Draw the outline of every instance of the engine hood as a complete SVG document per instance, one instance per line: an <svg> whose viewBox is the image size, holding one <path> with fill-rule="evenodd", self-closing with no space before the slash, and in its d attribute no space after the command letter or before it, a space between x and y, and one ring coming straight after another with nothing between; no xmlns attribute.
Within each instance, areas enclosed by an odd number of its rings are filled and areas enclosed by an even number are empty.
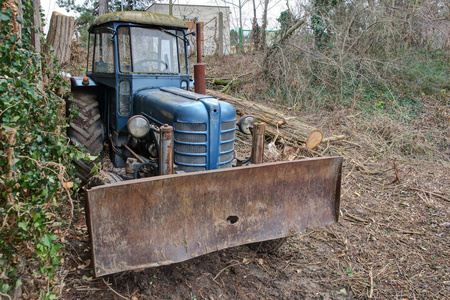
<svg viewBox="0 0 450 300"><path fill-rule="evenodd" d="M159 126L166 124L173 125L174 122L185 122L208 123L215 119L219 122L222 120L231 120L236 118L236 113L234 107L230 104L209 96L194 93L174 87L161 87L142 90L138 91L134 97L134 103L133 107L134 115L141 114L147 117L150 121Z"/></svg>

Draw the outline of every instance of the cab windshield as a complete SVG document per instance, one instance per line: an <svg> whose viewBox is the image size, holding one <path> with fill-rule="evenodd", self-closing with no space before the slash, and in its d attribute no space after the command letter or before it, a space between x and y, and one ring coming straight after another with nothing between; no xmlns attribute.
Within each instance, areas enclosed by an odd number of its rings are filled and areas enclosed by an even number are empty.
<svg viewBox="0 0 450 300"><path fill-rule="evenodd" d="M121 73L161 74L188 74L187 68L184 39L184 33L180 30L169 30L134 27L119 27L118 31L119 69Z"/></svg>

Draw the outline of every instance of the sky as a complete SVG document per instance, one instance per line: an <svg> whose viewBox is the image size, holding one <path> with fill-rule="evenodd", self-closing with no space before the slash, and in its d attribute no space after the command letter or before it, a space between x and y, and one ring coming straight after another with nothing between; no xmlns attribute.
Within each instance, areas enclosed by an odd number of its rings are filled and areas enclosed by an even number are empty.
<svg viewBox="0 0 450 300"><path fill-rule="evenodd" d="M239 12L238 8L239 4L239 0L174 0L173 4L181 4L223 6L229 6L232 15L230 27L236 29L239 27ZM287 0L269 0L268 21L268 30L274 30L279 28L279 24L276 20L280 15L281 12L287 9ZM56 3L56 0L41 0L41 6L43 9L46 16L46 27L44 27L44 32L47 32L52 12L56 11L67 15L76 16L76 13L72 12L67 12L64 8L60 8ZM243 28L250 30L251 28L251 22L253 18L253 0L241 0L243 24ZM263 0L256 0L258 24L261 26L262 22L262 18ZM163 3L168 3L168 0L166 1L156 1ZM83 0L75 0L78 2L83 3Z"/></svg>

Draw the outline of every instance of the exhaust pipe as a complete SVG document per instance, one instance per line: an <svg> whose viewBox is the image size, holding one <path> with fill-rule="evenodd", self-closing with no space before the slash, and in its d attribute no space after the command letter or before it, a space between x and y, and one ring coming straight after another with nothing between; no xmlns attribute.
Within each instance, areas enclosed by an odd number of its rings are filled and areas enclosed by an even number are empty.
<svg viewBox="0 0 450 300"><path fill-rule="evenodd" d="M195 93L202 94L206 94L205 70L205 65L201 61L202 52L201 43L202 32L200 23L197 23L196 26L197 48L197 62L194 66L194 75Z"/></svg>

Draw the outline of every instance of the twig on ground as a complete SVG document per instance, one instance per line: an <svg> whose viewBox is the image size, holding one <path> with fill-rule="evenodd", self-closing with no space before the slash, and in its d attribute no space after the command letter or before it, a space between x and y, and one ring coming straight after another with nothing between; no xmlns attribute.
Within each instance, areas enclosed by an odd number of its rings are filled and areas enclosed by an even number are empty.
<svg viewBox="0 0 450 300"><path fill-rule="evenodd" d="M102 279L104 283L108 288L109 289L114 293L121 298L129 300L130 299L126 297L117 292L111 287L110 286L104 279L103 277Z"/></svg>
<svg viewBox="0 0 450 300"><path fill-rule="evenodd" d="M335 141L344 140L346 138L345 135L335 135L337 136L333 136L326 138L323 139L322 142L323 143Z"/></svg>
<svg viewBox="0 0 450 300"><path fill-rule="evenodd" d="M1 293L0 291L0 296L8 298L10 300L11 300L11 297L7 294Z"/></svg>
<svg viewBox="0 0 450 300"><path fill-rule="evenodd" d="M348 218L345 219L351 222L355 221L365 223L370 223L367 220L363 219L351 214L347 213L346 214L346 215Z"/></svg>
<svg viewBox="0 0 450 300"><path fill-rule="evenodd" d="M280 271L284 272L289 265L290 265L292 258L287 262L286 266Z"/></svg>
<svg viewBox="0 0 450 300"><path fill-rule="evenodd" d="M397 167L395 160L393 163L393 169L395 173L395 177L393 181L392 180L391 184L398 183L396 182L400 183L401 180L399 175L399 171Z"/></svg>
<svg viewBox="0 0 450 300"><path fill-rule="evenodd" d="M413 187L408 187L409 189L417 191L420 191L426 194L432 195L440 198L444 200L445 201L450 202L450 199L445 197L445 196L442 195L434 192L429 191L425 191L425 190Z"/></svg>
<svg viewBox="0 0 450 300"><path fill-rule="evenodd" d="M232 264L225 267L218 272L218 274L213 278L214 282L216 278L217 279L220 274L227 269L232 267L235 266L243 264L245 262L237 262L239 263Z"/></svg>

